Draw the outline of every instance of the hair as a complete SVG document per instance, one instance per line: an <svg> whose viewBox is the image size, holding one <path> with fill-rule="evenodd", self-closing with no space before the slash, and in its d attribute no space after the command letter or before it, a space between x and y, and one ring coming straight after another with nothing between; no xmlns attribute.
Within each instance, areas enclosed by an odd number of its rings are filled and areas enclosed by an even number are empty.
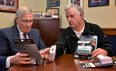
<svg viewBox="0 0 116 71"><path fill-rule="evenodd" d="M22 7L18 9L17 9L16 13L16 17L20 18L22 14L31 13L33 13L31 9L27 7Z"/></svg>
<svg viewBox="0 0 116 71"><path fill-rule="evenodd" d="M75 4L68 4L70 5L66 5L65 9L65 13L69 8L73 7L78 14L83 16L82 17L85 15L84 14L83 9L79 6L81 5Z"/></svg>

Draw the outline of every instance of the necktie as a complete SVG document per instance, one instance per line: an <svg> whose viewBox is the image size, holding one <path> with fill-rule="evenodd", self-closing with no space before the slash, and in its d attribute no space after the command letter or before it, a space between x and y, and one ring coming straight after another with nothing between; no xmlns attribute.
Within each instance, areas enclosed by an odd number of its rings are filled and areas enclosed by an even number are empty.
<svg viewBox="0 0 116 71"><path fill-rule="evenodd" d="M27 39L27 33L23 33L23 37L24 35L23 39Z"/></svg>

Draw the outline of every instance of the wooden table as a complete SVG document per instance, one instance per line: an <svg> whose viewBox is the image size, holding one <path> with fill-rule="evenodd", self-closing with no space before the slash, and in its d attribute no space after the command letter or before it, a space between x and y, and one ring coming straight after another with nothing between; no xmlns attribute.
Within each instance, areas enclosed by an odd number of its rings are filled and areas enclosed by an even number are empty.
<svg viewBox="0 0 116 71"><path fill-rule="evenodd" d="M56 58L54 62L42 65L18 65L20 66L15 65L9 68L7 71L116 71L116 65L112 66L114 67L106 68L81 68L79 64L78 63L79 59L74 59L72 54L66 54L61 56L57 58ZM116 60L116 57L112 57L115 58Z"/></svg>

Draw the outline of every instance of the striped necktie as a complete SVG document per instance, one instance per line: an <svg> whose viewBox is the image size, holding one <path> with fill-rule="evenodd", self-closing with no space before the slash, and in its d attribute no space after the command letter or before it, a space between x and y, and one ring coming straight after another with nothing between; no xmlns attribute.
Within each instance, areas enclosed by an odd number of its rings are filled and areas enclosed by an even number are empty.
<svg viewBox="0 0 116 71"><path fill-rule="evenodd" d="M23 39L27 39L27 33L23 33L23 37L24 35Z"/></svg>

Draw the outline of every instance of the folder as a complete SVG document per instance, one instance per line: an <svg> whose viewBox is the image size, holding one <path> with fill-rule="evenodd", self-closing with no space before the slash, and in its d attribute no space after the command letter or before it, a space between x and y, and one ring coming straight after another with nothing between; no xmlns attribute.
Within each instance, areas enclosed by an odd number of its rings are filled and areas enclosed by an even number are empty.
<svg viewBox="0 0 116 71"><path fill-rule="evenodd" d="M15 42L19 52L23 53L27 53L32 59L35 59L36 63L39 64L43 64L44 62L42 58L36 45L32 39L14 39Z"/></svg>

